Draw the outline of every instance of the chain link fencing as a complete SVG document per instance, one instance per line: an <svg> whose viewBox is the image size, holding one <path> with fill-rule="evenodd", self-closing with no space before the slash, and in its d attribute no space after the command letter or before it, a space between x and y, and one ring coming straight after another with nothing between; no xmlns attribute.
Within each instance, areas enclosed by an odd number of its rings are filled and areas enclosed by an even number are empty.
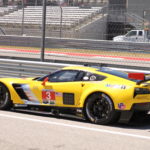
<svg viewBox="0 0 150 150"><path fill-rule="evenodd" d="M47 44L46 51L56 52L61 52L61 56L65 53L85 53L91 54L120 56L120 55L132 57L143 58L149 58L150 49L149 46L149 31L150 12L149 7L150 1L144 0L144 2L139 0L95 0L66 0L62 1L46 0L46 20L45 33L47 38L55 38L62 39L61 42L57 40L53 40L53 44ZM28 52L27 57L31 57L30 53L36 50L40 53L41 45L38 40L37 44L32 45L32 41L30 43L22 44L21 43L26 42L21 38L17 37L30 37L34 43L36 42L35 38L42 38L43 8L43 0L0 0L0 35L1 44L4 41L1 45L2 49L14 49L12 50L20 49ZM81 48L76 48L77 41L75 42L66 41L66 39L70 39L72 38L79 39L100 40L109 40L113 41L114 37L119 41L111 44L111 50L106 45L106 41L104 42L105 48L102 48L102 41L101 46L97 45L85 49L87 42L82 41L83 49L81 45L81 40L79 43ZM134 51L128 50L131 44L127 42L138 43L142 42L142 47L144 47L144 51L135 44ZM130 30L140 30L144 32L136 32L128 34ZM3 36L15 37L7 41L9 39ZM128 35L123 37L116 37L119 35ZM12 56L20 56L19 52ZM7 48L8 46L12 46L12 45L16 47ZM124 42L126 43L116 44L119 42ZM45 42L51 42L51 39ZM15 44L19 42L20 41L19 45ZM35 47L34 45L38 45L40 46ZM120 53L124 50L124 53ZM22 52L21 55L25 55ZM33 39L31 37L35 37ZM88 58L84 58L85 60ZM3 40L7 39L6 41Z"/></svg>

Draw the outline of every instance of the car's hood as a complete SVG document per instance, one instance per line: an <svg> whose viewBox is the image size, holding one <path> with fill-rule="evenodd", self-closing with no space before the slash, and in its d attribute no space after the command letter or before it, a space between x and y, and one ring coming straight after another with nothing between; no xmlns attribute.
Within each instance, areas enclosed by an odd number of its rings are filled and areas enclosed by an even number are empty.
<svg viewBox="0 0 150 150"><path fill-rule="evenodd" d="M124 37L123 35L119 35L121 36L117 36L113 38L113 41L123 41Z"/></svg>
<svg viewBox="0 0 150 150"><path fill-rule="evenodd" d="M35 78L0 78L0 82L7 83L26 83L33 80Z"/></svg>

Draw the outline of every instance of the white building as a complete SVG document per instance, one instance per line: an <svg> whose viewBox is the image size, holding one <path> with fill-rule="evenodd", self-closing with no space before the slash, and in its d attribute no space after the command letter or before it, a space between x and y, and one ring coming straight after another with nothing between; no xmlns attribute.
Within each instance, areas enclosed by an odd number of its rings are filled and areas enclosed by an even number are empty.
<svg viewBox="0 0 150 150"><path fill-rule="evenodd" d="M86 4L92 4L105 3L109 1L107 0L47 0L47 3L51 4L49 3L53 4L55 3L59 4L61 3L59 2L64 3L67 5L71 5ZM0 6L5 5L9 5L18 4L19 2L22 3L20 2L24 1L25 4L34 5L41 5L43 0L4 0L0 0Z"/></svg>

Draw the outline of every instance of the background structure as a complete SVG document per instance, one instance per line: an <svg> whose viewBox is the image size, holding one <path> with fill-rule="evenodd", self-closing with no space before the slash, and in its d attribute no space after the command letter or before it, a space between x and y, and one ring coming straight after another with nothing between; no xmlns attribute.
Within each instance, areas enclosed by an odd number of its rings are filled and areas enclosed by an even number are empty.
<svg viewBox="0 0 150 150"><path fill-rule="evenodd" d="M115 36L126 33L132 29L143 29L149 24L150 18L150 11L149 7L150 1L148 0L59 0L61 1L53 0L47 0L47 12L46 21L47 19L46 28L46 36L50 37L73 38L90 39L111 40ZM0 0L0 34L13 35L39 36L41 36L42 12L42 0Z"/></svg>

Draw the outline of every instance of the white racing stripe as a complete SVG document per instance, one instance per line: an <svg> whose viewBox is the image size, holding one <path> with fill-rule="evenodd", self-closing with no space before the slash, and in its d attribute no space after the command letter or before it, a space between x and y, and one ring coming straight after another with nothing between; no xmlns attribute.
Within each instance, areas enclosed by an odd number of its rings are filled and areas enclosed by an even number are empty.
<svg viewBox="0 0 150 150"><path fill-rule="evenodd" d="M121 60L125 60L125 58L115 57L110 57L112 56L108 57L110 56L105 57L101 56L93 56L93 58L99 59L97 58L106 59L114 59Z"/></svg>
<svg viewBox="0 0 150 150"><path fill-rule="evenodd" d="M45 53L46 55L51 56L66 56L68 54L56 53Z"/></svg>
<svg viewBox="0 0 150 150"><path fill-rule="evenodd" d="M62 126L66 127L79 129L91 131L104 133L116 135L131 137L141 139L145 139L150 140L150 136L146 136L134 134L127 133L115 131L108 130L96 128L92 128L83 126L68 124L62 123L57 122L49 121L42 120L29 118L25 117L21 117L12 115L0 114L0 117L2 117L16 119L28 121L40 123L52 125Z"/></svg>

